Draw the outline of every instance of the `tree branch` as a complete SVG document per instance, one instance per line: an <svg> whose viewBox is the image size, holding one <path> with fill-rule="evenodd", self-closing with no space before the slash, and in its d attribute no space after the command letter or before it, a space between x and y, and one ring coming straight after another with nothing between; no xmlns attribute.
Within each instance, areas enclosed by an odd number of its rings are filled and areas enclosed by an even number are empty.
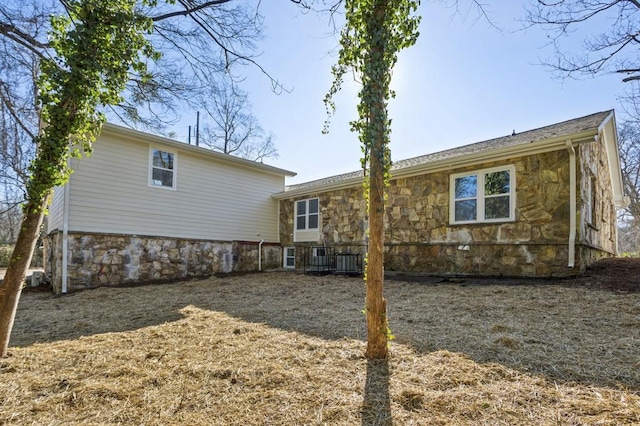
<svg viewBox="0 0 640 426"><path fill-rule="evenodd" d="M49 47L48 43L46 44L42 43L17 29L16 27L5 23L0 23L0 34L2 34L9 39L12 40L40 57L42 59L48 58L39 50L37 48L45 49Z"/></svg>
<svg viewBox="0 0 640 426"><path fill-rule="evenodd" d="M185 5L181 0L180 2L185 8L185 10L173 12L168 13L150 18L155 22L167 19L178 16L186 16L190 14L194 13L200 10L205 9L211 6L215 6L230 2L232 0L213 0L202 4L195 7L189 7L189 5Z"/></svg>

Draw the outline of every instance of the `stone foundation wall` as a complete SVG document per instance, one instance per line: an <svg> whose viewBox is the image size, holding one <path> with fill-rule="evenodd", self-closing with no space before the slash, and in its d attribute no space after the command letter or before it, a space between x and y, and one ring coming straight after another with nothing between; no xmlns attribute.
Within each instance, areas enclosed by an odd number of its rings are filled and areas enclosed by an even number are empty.
<svg viewBox="0 0 640 426"><path fill-rule="evenodd" d="M259 260L259 242L246 242L234 242L233 246L234 260L235 265L234 272L238 271L245 272L258 271L260 261L262 270L270 270L282 268L282 249L280 244L276 243L263 243L261 257Z"/></svg>
<svg viewBox="0 0 640 426"><path fill-rule="evenodd" d="M600 260L605 258L612 257L612 255L609 251L594 247L584 244L578 244L576 250L576 268L580 272L584 272L588 266Z"/></svg>
<svg viewBox="0 0 640 426"><path fill-rule="evenodd" d="M139 282L162 281L207 276L217 273L244 272L258 271L258 242L220 242L139 236L96 234L85 234L69 233L68 238L68 291L100 286ZM60 294L62 287L62 233L55 233L47 236L50 255L47 270L55 292ZM262 247L262 270L280 268L282 251L279 244L265 243Z"/></svg>
<svg viewBox="0 0 640 426"><path fill-rule="evenodd" d="M451 275L508 276L522 276L526 277L547 276L566 276L576 274L576 270L567 268L568 245L555 244L510 244L486 243L482 244L459 245L455 244L393 244L385 246L385 270L389 271Z"/></svg>

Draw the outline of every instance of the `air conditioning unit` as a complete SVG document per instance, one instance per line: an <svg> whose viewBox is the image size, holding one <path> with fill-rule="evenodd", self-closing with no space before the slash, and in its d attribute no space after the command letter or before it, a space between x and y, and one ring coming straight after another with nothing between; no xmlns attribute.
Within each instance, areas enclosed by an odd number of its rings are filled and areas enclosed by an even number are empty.
<svg viewBox="0 0 640 426"><path fill-rule="evenodd" d="M359 266L359 255L349 254L338 254L336 257L336 273L355 274L360 273Z"/></svg>
<svg viewBox="0 0 640 426"><path fill-rule="evenodd" d="M41 285L43 281L44 277L44 273L41 271L33 271L31 277L31 282L30 286L33 287L37 287Z"/></svg>
<svg viewBox="0 0 640 426"><path fill-rule="evenodd" d="M305 266L305 272L326 274L332 272L335 267L335 257L331 248L323 247L313 247L307 252L308 262Z"/></svg>

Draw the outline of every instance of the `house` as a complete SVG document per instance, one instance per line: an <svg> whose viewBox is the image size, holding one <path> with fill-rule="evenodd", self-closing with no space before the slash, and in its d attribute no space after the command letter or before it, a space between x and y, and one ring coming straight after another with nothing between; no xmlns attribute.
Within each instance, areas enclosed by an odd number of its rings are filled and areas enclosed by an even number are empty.
<svg viewBox="0 0 640 426"><path fill-rule="evenodd" d="M45 268L56 292L66 292L85 287L209 275L213 273L252 270L280 267L282 262L278 228L278 202L271 195L284 189L285 177L296 174L281 169L110 124L105 124L90 157L71 161L72 174L66 186L56 188L49 210L45 249Z"/></svg>
<svg viewBox="0 0 640 426"><path fill-rule="evenodd" d="M385 219L385 270L409 273L504 276L565 276L580 273L587 265L600 258L615 255L617 250L616 209L625 205L619 159L614 111L605 111L537 129L396 162L392 168ZM366 253L367 210L362 190L363 174L359 171L290 186L273 196L280 202L280 242L283 247L284 267L315 267L329 255ZM339 267L335 261L322 264L328 269Z"/></svg>
<svg viewBox="0 0 640 426"><path fill-rule="evenodd" d="M44 265L57 293L93 286L203 276L219 272L248 271L278 268L332 272L351 272L361 267L367 243L367 207L363 197L363 173L359 171L285 187L285 180L292 172L109 124L104 127L90 157L71 161L73 172L67 185L56 189L49 211ZM617 254L616 209L625 206L621 176L614 111L606 111L552 125L394 163L385 214L385 271L409 273L502 276L564 276L578 274L596 259Z"/></svg>

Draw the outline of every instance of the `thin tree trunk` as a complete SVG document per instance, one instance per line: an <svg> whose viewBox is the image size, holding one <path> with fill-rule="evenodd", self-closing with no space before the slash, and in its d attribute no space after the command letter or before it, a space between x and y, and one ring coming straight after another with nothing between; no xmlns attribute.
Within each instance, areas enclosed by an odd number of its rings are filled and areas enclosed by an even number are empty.
<svg viewBox="0 0 640 426"><path fill-rule="evenodd" d="M48 196L39 206L34 206L30 203L27 207L13 252L3 281L0 285L0 357L6 357L11 333L19 300L27 272L29 268L44 216L44 210L48 202Z"/></svg>
<svg viewBox="0 0 640 426"><path fill-rule="evenodd" d="M369 28L367 32L373 40L368 64L365 68L365 73L369 75L365 80L365 84L371 85L372 96L368 123L370 142L369 175L369 242L366 277L367 348L365 356L370 359L383 359L387 357L387 343L388 325L386 315L386 302L383 296L384 266L383 257L384 242L385 174L386 154L385 150L387 134L386 129L387 118L385 100L388 89L377 77L380 73L381 69L387 66L384 61L386 38L372 36L384 31L384 24L387 4L385 0L375 1L372 19L368 23Z"/></svg>
<svg viewBox="0 0 640 426"><path fill-rule="evenodd" d="M382 141L376 141L371 150L369 182L370 182L369 207L369 247L367 260L366 291L367 335L367 348L365 356L370 359L382 359L387 357L387 332L386 301L383 296L383 286L384 274L383 261L384 231L383 227L384 217L384 185L383 166L380 161Z"/></svg>

